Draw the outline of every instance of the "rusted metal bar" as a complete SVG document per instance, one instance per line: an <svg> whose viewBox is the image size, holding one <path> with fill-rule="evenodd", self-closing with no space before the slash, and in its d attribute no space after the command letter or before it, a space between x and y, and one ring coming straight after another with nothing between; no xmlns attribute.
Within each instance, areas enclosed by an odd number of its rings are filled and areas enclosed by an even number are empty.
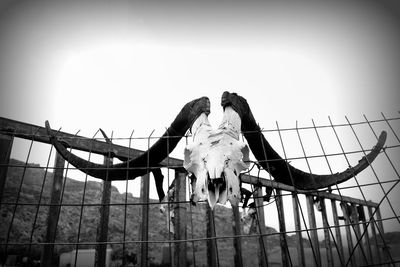
<svg viewBox="0 0 400 267"><path fill-rule="evenodd" d="M372 207L369 207L368 205L368 213L370 218L370 222L369 224L371 227L372 236L374 240L376 250L377 262L376 260L372 263L381 263L382 261L381 251L379 246L379 242L377 237L376 228L375 230L376 224L376 222L373 216L373 214Z"/></svg>
<svg viewBox="0 0 400 267"><path fill-rule="evenodd" d="M96 239L97 245L96 244L95 265L97 267L106 267L107 244L106 244L108 237L108 229L110 204L111 190L111 181L103 181L102 186L102 191L101 206L99 209L100 219L97 228L97 235ZM113 162L112 158L105 157L104 162L107 166L112 164Z"/></svg>
<svg viewBox="0 0 400 267"><path fill-rule="evenodd" d="M324 235L325 246L327 258L328 265L329 267L333 267L334 265L332 250L332 245L330 235L329 223L328 222L326 209L325 200L324 198L320 198L321 212L323 225Z"/></svg>
<svg viewBox="0 0 400 267"><path fill-rule="evenodd" d="M311 232L311 241L314 257L314 266L322 266L321 262L321 258L319 245L318 236L316 228L316 222L314 208L314 203L313 196L311 195L306 195L307 203L308 218L309 222L309 227L313 230L309 231Z"/></svg>
<svg viewBox="0 0 400 267"><path fill-rule="evenodd" d="M262 267L268 266L267 245L267 240L265 224L265 217L263 204L263 200L262 187L258 187L254 193L255 199L254 199L256 207L257 213L258 223L258 227L260 235L259 242L259 266Z"/></svg>
<svg viewBox="0 0 400 267"><path fill-rule="evenodd" d="M344 255L343 244L342 240L340 227L338 215L337 210L336 200L331 199L331 205L333 217L333 219L335 227L335 237L337 248L337 250L340 262L340 265L344 265L345 264L344 259Z"/></svg>
<svg viewBox="0 0 400 267"><path fill-rule="evenodd" d="M71 148L96 154L107 155L111 154L119 158L131 159L141 155L144 151L126 147L115 144L109 144L103 141L88 138L77 135L73 135L65 132L59 131L57 137L67 148ZM51 142L49 138L45 127L20 122L0 117L0 132L12 132L15 137L18 137L44 143L51 144ZM160 165L163 166L176 169L183 169L182 165L183 161L178 159L169 157L161 162Z"/></svg>
<svg viewBox="0 0 400 267"><path fill-rule="evenodd" d="M149 206L145 204L141 205L141 219L142 217L141 224L141 236L140 241L145 241L141 243L141 245L140 266L145 267L149 266L148 265L148 245L149 221ZM149 202L149 182L150 176L148 172L147 174L141 177L141 188L140 199L141 203L147 203Z"/></svg>
<svg viewBox="0 0 400 267"><path fill-rule="evenodd" d="M359 217L357 209L355 204L351 204L351 221L353 224L353 228L355 233L358 246L356 249L359 260L358 262L360 263L360 262L364 261L365 264L368 264L365 253L364 254L364 250L365 252L361 236L361 231L359 221Z"/></svg>
<svg viewBox="0 0 400 267"><path fill-rule="evenodd" d="M376 214L379 230L382 236L384 235L384 229L382 221L381 213L379 208L376 208Z"/></svg>
<svg viewBox="0 0 400 267"><path fill-rule="evenodd" d="M354 198L335 194L324 191L318 191L312 192L305 190L300 190L288 185L276 182L275 181L259 177L253 176L247 175L249 174L245 174L241 176L241 182L256 185L261 185L267 187L271 187L276 189L280 189L291 192L296 192L299 194L303 194L332 199L339 201L342 201L355 204L368 206L377 207L378 205L377 203L370 201L366 201L359 199Z"/></svg>
<svg viewBox="0 0 400 267"><path fill-rule="evenodd" d="M234 261L235 267L239 267L243 266L242 249L242 241L240 236L241 234L241 229L240 218L239 207L237 206L232 206L232 217L233 221L232 226L234 235L236 236L233 240L234 250L235 248Z"/></svg>
<svg viewBox="0 0 400 267"><path fill-rule="evenodd" d="M41 267L49 267L53 266L54 246L56 236L56 232L59 216L59 212L61 208L61 192L62 188L64 167L65 161L62 156L56 153L55 162L55 166L51 196L50 205L47 220L47 225L46 236L44 242L49 244L44 245L42 249L41 260Z"/></svg>
<svg viewBox="0 0 400 267"><path fill-rule="evenodd" d="M356 262L355 255L351 256L352 251L354 246L353 244L351 230L350 226L351 222L350 216L349 216L348 212L347 203L343 202L340 203L343 215L345 219L345 224L347 243L348 251L350 259L350 263L352 267L356 266Z"/></svg>
<svg viewBox="0 0 400 267"><path fill-rule="evenodd" d="M297 241L296 246L299 266L301 266L306 267L305 262L304 247L302 237L301 227L301 223L299 209L298 204L299 206L298 198L297 194L294 191L292 194L292 199L294 218L295 223L296 237Z"/></svg>
<svg viewBox="0 0 400 267"><path fill-rule="evenodd" d="M186 173L179 171L175 171L175 201L179 202L174 206L174 217L175 236L175 240L181 241L175 243L174 258L174 266L186 266L187 264L186 253L187 255L187 245L185 240L187 239L187 208L186 203L181 203L186 201Z"/></svg>
<svg viewBox="0 0 400 267"><path fill-rule="evenodd" d="M382 221L381 213L379 208L380 207L376 208L376 217L377 219L380 236L383 238L384 236L384 229ZM388 246L387 248L385 242L382 242L382 248L384 253L383 256L383 261L388 261L389 258L390 260L389 250Z"/></svg>
<svg viewBox="0 0 400 267"><path fill-rule="evenodd" d="M291 264L287 241L286 238L286 227L284 213L284 208L283 204L282 193L280 189L275 189L276 195L276 202L278 213L279 227L279 231L281 234L279 235L280 239L281 253L282 262L282 266L290 266Z"/></svg>
<svg viewBox="0 0 400 267"><path fill-rule="evenodd" d="M207 262L209 267L214 267L218 266L217 247L216 240L214 239L208 239L207 242ZM215 227L214 212L210 207L208 204L206 208L207 229L207 238L211 238L215 237Z"/></svg>
<svg viewBox="0 0 400 267"><path fill-rule="evenodd" d="M123 219L123 237L122 242L123 240L122 249L122 266L123 266L127 265L126 260L127 262L126 247L126 242L127 224L128 204L128 195L129 183L127 179L125 182L124 206ZM110 145L111 141L101 129L100 129L107 143ZM129 139L129 143L128 147L131 148L132 140L132 136L134 132L132 129ZM139 225L139 233L140 231L140 223ZM108 154L109 157L111 157L111 154ZM129 168L129 163L127 167ZM140 260L139 258L139 262L140 264ZM118 159L122 160L121 158ZM128 158L130 158L129 155ZM140 236L139 239L140 241ZM136 260L137 262L137 257Z"/></svg>
<svg viewBox="0 0 400 267"><path fill-rule="evenodd" d="M364 243L364 247L368 248L367 249L368 264L373 264L373 259L372 250L370 242L370 236L368 230L368 226L366 222L366 218L364 208L363 206L359 206L359 207L358 211L363 213L361 214L360 215L360 219L362 223L363 229L364 233L365 231L364 238L365 242Z"/></svg>
<svg viewBox="0 0 400 267"><path fill-rule="evenodd" d="M0 209L1 207L2 198L6 181L8 168L10 157L13 141L13 136L11 135L0 134Z"/></svg>

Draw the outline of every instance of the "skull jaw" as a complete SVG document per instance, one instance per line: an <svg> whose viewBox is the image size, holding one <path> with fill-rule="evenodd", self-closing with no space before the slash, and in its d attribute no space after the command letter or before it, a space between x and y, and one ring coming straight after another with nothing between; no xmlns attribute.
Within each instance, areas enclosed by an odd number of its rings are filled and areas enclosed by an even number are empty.
<svg viewBox="0 0 400 267"><path fill-rule="evenodd" d="M222 178L212 179L208 179L207 187L208 189L208 194L207 199L210 206L212 210L217 203L224 205L229 201L232 206L237 206L240 201L239 196L240 198L240 188L231 185L232 181L227 179L224 177Z"/></svg>
<svg viewBox="0 0 400 267"><path fill-rule="evenodd" d="M224 178L220 178L212 179L208 178L208 200L209 206L210 206L212 210L216 204L216 203L225 204L226 204L227 198L226 186L226 182Z"/></svg>
<svg viewBox="0 0 400 267"><path fill-rule="evenodd" d="M219 203L221 204L225 204L227 199L226 192L226 182L225 177L217 178L212 178L208 177L207 181L208 197L207 195L208 204L210 205L211 209L214 209L215 204Z"/></svg>
<svg viewBox="0 0 400 267"><path fill-rule="evenodd" d="M228 200L232 206L238 206L241 197L240 188L240 179L233 170L225 169L223 173L222 178L210 178L208 171L205 168L200 171L196 175L192 174L189 176L191 180L191 186L193 190L190 199L191 203L194 205L198 202L203 200L207 200L212 210L217 203L225 205Z"/></svg>

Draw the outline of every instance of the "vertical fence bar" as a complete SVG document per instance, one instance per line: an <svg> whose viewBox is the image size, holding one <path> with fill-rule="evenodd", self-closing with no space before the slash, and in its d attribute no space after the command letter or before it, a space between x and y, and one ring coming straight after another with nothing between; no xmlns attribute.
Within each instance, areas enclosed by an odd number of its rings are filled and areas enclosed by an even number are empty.
<svg viewBox="0 0 400 267"><path fill-rule="evenodd" d="M242 243L240 235L241 235L240 217L239 208L238 206L232 206L232 213L233 221L232 225L233 231L235 238L233 238L233 243L235 251L234 260L235 267L239 267L243 266L242 251Z"/></svg>
<svg viewBox="0 0 400 267"><path fill-rule="evenodd" d="M282 266L290 266L290 258L287 241L286 238L286 229L284 213L284 209L282 196L282 192L280 189L276 189L276 203L278 212L279 226L280 238L281 252L282 262Z"/></svg>
<svg viewBox="0 0 400 267"><path fill-rule="evenodd" d="M47 225L46 236L44 242L48 243L43 246L42 250L41 259L41 267L49 267L53 266L53 261L54 245L56 236L56 232L61 205L61 194L63 178L64 167L65 161L60 154L56 153L55 162L55 167L52 187L50 204L47 220Z"/></svg>
<svg viewBox="0 0 400 267"><path fill-rule="evenodd" d="M352 209L351 216L351 220L353 224L353 228L355 232L356 238L358 245L358 246L356 249L356 251L358 251L357 255L358 255L359 262L364 261L365 264L368 264L367 260L364 253L364 247L361 236L361 231L359 221L359 217L357 209L355 204L353 202L351 205L351 211Z"/></svg>
<svg viewBox="0 0 400 267"><path fill-rule="evenodd" d="M306 266L305 263L304 247L302 238L301 225L299 209L298 204L298 197L296 193L292 191L292 199L293 209L295 224L296 236L297 242L296 246L297 250L298 261L298 265L304 267Z"/></svg>
<svg viewBox="0 0 400 267"><path fill-rule="evenodd" d="M381 213L379 207L376 207L376 216L378 224L380 236L383 238L384 238L384 229L382 221ZM390 259L389 254L388 256L389 252L388 250L389 248L385 246L385 242L382 241L382 245L381 245L384 252L383 257L383 261L388 261L386 260Z"/></svg>
<svg viewBox="0 0 400 267"><path fill-rule="evenodd" d="M326 209L325 200L324 198L320 198L321 212L323 225L324 235L325 245L327 257L328 266L331 267L335 266L334 265L332 250L332 245L330 237L329 223L328 222Z"/></svg>
<svg viewBox="0 0 400 267"><path fill-rule="evenodd" d="M372 207L370 206L368 206L368 213L370 218L370 222L369 224L371 227L372 236L374 240L375 246L376 254L378 261L377 263L381 263L382 261L381 252L379 248L379 243L377 237L376 230L375 228L376 222L373 216ZM372 262L375 263L376 263L376 260Z"/></svg>
<svg viewBox="0 0 400 267"><path fill-rule="evenodd" d="M175 199L177 203L174 208L175 222L175 240L179 240L179 242L175 243L174 258L174 266L187 266L186 252L187 254L187 245L185 240L187 239L187 206L185 202L186 200L186 173L181 171L175 170Z"/></svg>
<svg viewBox="0 0 400 267"><path fill-rule="evenodd" d="M263 200L262 187L258 187L254 193L255 197L255 203L257 212L258 224L258 228L260 233L259 244L260 249L258 250L260 251L259 256L259 263L260 267L263 267L268 266L267 247L267 239L265 225L265 220L263 204Z"/></svg>
<svg viewBox="0 0 400 267"><path fill-rule="evenodd" d="M13 141L13 136L9 135L0 134L0 208L1 206L2 198L6 180L7 176L7 173L10 157Z"/></svg>
<svg viewBox="0 0 400 267"><path fill-rule="evenodd" d="M142 219L141 224L140 230L141 228L141 238L140 240L142 241L141 245L140 266L143 267L147 267L148 265L148 236L149 226L148 222L149 208L148 202L149 204L149 185L150 175L148 172L147 174L141 177L141 187L140 200L142 204L141 209L141 215Z"/></svg>
<svg viewBox="0 0 400 267"><path fill-rule="evenodd" d="M313 250L314 256L314 266L322 266L321 262L321 258L319 245L318 236L316 228L316 222L315 218L314 205L313 196L311 195L306 195L307 203L307 209L308 213L309 225L312 230L311 231L311 242Z"/></svg>
<svg viewBox="0 0 400 267"><path fill-rule="evenodd" d="M339 220L338 216L337 209L336 201L333 199L331 199L331 205L333 217L333 219L335 227L335 236L337 247L338 256L339 256L340 263L342 266L345 262L344 261L344 255L343 244L342 240L340 227Z"/></svg>
<svg viewBox="0 0 400 267"><path fill-rule="evenodd" d="M216 240L214 239L208 239L207 242L207 262L209 267L214 267L218 266L217 257L217 251ZM215 237L215 229L214 212L207 203L206 211L207 227L207 238L211 238Z"/></svg>
<svg viewBox="0 0 400 267"><path fill-rule="evenodd" d="M102 191L101 206L99 209L100 219L97 228L97 232L96 243L97 241L95 256L95 267L105 267L107 251L107 244L104 242L107 242L108 234L109 212L110 208L109 203L110 205L111 189L111 181L103 181L102 187ZM113 162L112 158L104 157L104 164L109 167Z"/></svg>
<svg viewBox="0 0 400 267"><path fill-rule="evenodd" d="M373 263L373 259L372 250L370 242L370 236L368 232L368 228L367 226L365 213L364 208L364 206L359 206L359 212L362 212L362 214L360 214L360 219L362 222L363 230L365 233L364 237L365 241L365 247L367 247L367 256L369 261L369 265Z"/></svg>
<svg viewBox="0 0 400 267"><path fill-rule="evenodd" d="M352 256L351 257L350 262L352 267L356 266L355 255L351 256L351 255L352 250L354 246L353 244L350 226L351 222L348 211L347 204L348 203L342 202L341 205L342 212L345 219L345 225L347 241L347 245L348 249L349 257Z"/></svg>

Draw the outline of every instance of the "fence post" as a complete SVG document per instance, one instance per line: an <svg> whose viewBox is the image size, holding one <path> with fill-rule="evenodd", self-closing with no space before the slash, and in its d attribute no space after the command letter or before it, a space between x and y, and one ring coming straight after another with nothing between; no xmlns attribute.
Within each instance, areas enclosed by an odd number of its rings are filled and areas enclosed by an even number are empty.
<svg viewBox="0 0 400 267"><path fill-rule="evenodd" d="M378 259L377 263L381 263L382 262L381 251L380 252L377 236L375 226L376 226L376 222L373 216L372 207L370 206L368 206L368 213L370 218L370 222L372 234L373 239L374 239L376 249L376 254ZM375 263L376 263L376 260L372 262Z"/></svg>
<svg viewBox="0 0 400 267"><path fill-rule="evenodd" d="M381 215L379 207L380 206L376 207L376 214L379 230L380 234L384 239L384 230ZM384 256L386 259L382 259L385 261L387 260L387 258L390 258L388 254L389 254L388 247L386 247L384 242L383 241L382 248L383 246Z"/></svg>
<svg viewBox="0 0 400 267"><path fill-rule="evenodd" d="M179 242L175 243L174 260L175 266L187 266L186 252L187 254L187 245L185 240L187 239L187 204L185 203L186 199L186 173L182 171L176 170L175 173L175 200L177 203L174 208L175 234L175 240L179 240Z"/></svg>
<svg viewBox="0 0 400 267"><path fill-rule="evenodd" d="M257 213L258 223L260 235L259 242L260 249L259 260L259 266L262 267L268 266L267 245L267 240L265 224L265 220L263 204L263 200L262 187L258 187L254 193L255 197L255 202Z"/></svg>
<svg viewBox="0 0 400 267"><path fill-rule="evenodd" d="M214 239L208 239L207 242L207 262L209 267L214 267L218 266L217 257L217 249L216 240ZM207 238L210 238L215 237L215 229L214 212L207 203L206 209L207 211L206 217L207 219Z"/></svg>
<svg viewBox="0 0 400 267"><path fill-rule="evenodd" d="M301 226L299 210L298 203L298 197L296 192L292 192L292 200L294 217L295 223L296 237L297 241L296 248L297 248L298 260L299 266L303 266L304 267L306 266L305 262L304 247L302 237Z"/></svg>
<svg viewBox="0 0 400 267"><path fill-rule="evenodd" d="M364 260L365 264L369 264L368 263L365 253L364 247L361 236L361 233L359 221L359 217L357 209L355 204L353 202L351 205L351 211L352 209L351 216L351 220L353 224L354 227L352 228L354 229L358 245L358 248L356 249L358 252L358 256L360 260Z"/></svg>
<svg viewBox="0 0 400 267"><path fill-rule="evenodd" d="M276 189L276 203L278 212L279 224L279 231L281 234L279 235L280 239L281 252L282 262L282 266L290 266L290 258L287 241L286 238L286 229L284 213L284 208L283 204L282 193L280 189Z"/></svg>
<svg viewBox="0 0 400 267"><path fill-rule="evenodd" d="M364 238L365 240L365 246L367 247L368 253L367 258L368 256L369 264L372 264L373 262L373 258L371 246L370 239L367 226L365 213L364 208L364 206L360 205L358 210L360 213L363 212L360 215L360 220L362 221L363 229L365 232Z"/></svg>
<svg viewBox="0 0 400 267"><path fill-rule="evenodd" d="M352 238L351 235L351 231L350 227L351 221L348 212L347 203L343 202L339 205L341 205L342 212L345 219L345 225L347 241L347 245L349 254L349 258L351 253L354 245L353 244ZM355 256L353 253L353 255L350 260L351 260L351 266L356 266Z"/></svg>
<svg viewBox="0 0 400 267"><path fill-rule="evenodd" d="M148 172L147 174L141 177L141 185L140 202L142 203L141 208L141 214L142 218L141 225L141 238L140 240L142 241L141 245L140 266L145 267L149 266L147 262L148 258L148 230L149 232L148 226L149 204L148 206L149 200L149 185L150 175Z"/></svg>
<svg viewBox="0 0 400 267"><path fill-rule="evenodd" d="M239 206L232 206L232 211L233 221L232 225L233 229L233 232L236 237L233 239L233 243L235 251L234 259L235 267L239 267L243 266L242 251L241 240L241 236L240 238L241 232Z"/></svg>
<svg viewBox="0 0 400 267"><path fill-rule="evenodd" d="M335 227L335 235L337 247L337 251L339 256L340 264L343 265L344 265L344 255L343 246L339 221L337 210L336 201L333 199L331 199L331 206L333 215L333 219Z"/></svg>
<svg viewBox="0 0 400 267"><path fill-rule="evenodd" d="M316 228L316 224L314 208L314 203L313 196L311 195L306 195L307 203L307 207L309 223L311 229L311 238L312 248L314 252L315 255L314 260L314 265L317 266L322 266L321 262L321 258L319 245L318 236Z"/></svg>
<svg viewBox="0 0 400 267"><path fill-rule="evenodd" d="M13 136L9 135L0 134L0 208L1 206L2 198L6 180L7 176L7 173L10 157L13 141Z"/></svg>
<svg viewBox="0 0 400 267"><path fill-rule="evenodd" d="M107 244L106 244L108 237L108 229L110 204L111 188L111 181L105 180L107 181L103 181L102 187L102 191L101 206L99 209L100 217L99 222L97 228L97 232L96 243L97 241L95 256L95 267L105 267L107 251ZM112 158L104 157L104 164L107 166L112 165L113 161Z"/></svg>
<svg viewBox="0 0 400 267"><path fill-rule="evenodd" d="M334 266L332 250L332 246L330 238L329 224L328 222L326 209L325 200L324 198L320 198L321 212L323 224L324 232L325 245L327 256L328 267Z"/></svg>
<svg viewBox="0 0 400 267"><path fill-rule="evenodd" d="M52 187L50 204L47 220L47 227L46 236L44 242L45 244L42 249L41 260L41 267L49 267L53 266L52 262L54 250L54 246L56 235L57 226L59 217L59 212L61 208L61 194L63 178L64 167L65 161L60 154L56 153L54 174Z"/></svg>

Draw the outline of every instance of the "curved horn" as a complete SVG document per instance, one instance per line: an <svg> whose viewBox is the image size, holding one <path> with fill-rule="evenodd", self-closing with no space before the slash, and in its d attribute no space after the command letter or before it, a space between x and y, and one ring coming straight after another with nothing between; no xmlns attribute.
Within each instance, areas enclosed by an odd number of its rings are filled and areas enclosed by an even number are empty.
<svg viewBox="0 0 400 267"><path fill-rule="evenodd" d="M154 168L150 171L154 174L153 175L155 181L157 193L159 197L159 201L161 202L165 196L165 194L163 188L163 183L164 177L160 169L161 168ZM111 140L101 128L99 128L100 131L104 138L106 143L111 144L112 144L112 141ZM114 156L120 160L122 161L126 161L129 160L125 157L120 157L113 155Z"/></svg>
<svg viewBox="0 0 400 267"><path fill-rule="evenodd" d="M186 104L160 139L145 152L136 158L125 162L109 166L94 163L83 159L71 153L67 149L57 138L53 130L51 130L48 120L45 122L46 128L52 143L60 155L72 165L91 176L105 180L119 180L132 179L144 175L149 172L149 168L158 168L161 161L167 157L170 152L174 149L182 137L191 126L197 117L203 112L210 113L210 103L208 97L203 97L194 100Z"/></svg>
<svg viewBox="0 0 400 267"><path fill-rule="evenodd" d="M248 104L244 98L234 93L224 92L222 96L221 103L222 107L231 106L238 113L242 121L242 132L248 143L251 150L261 166L271 174L277 182L294 186L299 189L306 190L314 190L331 186L345 181L353 177L370 165L372 161L376 158L385 143L387 134L384 130L380 135L377 143L368 154L361 159L355 167L350 167L343 172L327 175L322 175L307 173L292 166L275 151L265 138L256 122Z"/></svg>

